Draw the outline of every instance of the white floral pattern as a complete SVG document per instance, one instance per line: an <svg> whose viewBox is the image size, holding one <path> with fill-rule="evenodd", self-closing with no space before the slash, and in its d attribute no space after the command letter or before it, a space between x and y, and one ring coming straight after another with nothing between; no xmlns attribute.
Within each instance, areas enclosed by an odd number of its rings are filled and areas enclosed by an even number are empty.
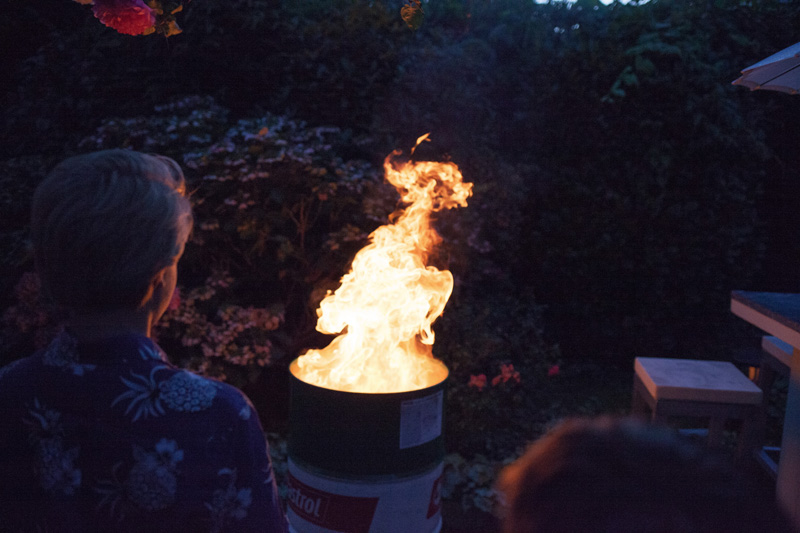
<svg viewBox="0 0 800 533"><path fill-rule="evenodd" d="M143 360L155 360L164 362L168 362L165 354L155 346L151 344L147 344L139 347L139 354Z"/></svg>
<svg viewBox="0 0 800 533"><path fill-rule="evenodd" d="M65 332L61 332L50 344L45 350L43 357L44 364L48 366L52 366L71 371L75 376L82 376L87 372L95 369L97 365L91 364L80 364L77 349L77 342L74 337Z"/></svg>
<svg viewBox="0 0 800 533"><path fill-rule="evenodd" d="M77 446L65 450L61 413L43 406L36 397L34 401L34 407L29 410L30 419L24 420L29 430L29 441L34 447L35 456L34 473L41 487L48 493L71 495L80 487L82 479L82 471L74 466L81 448Z"/></svg>
<svg viewBox="0 0 800 533"><path fill-rule="evenodd" d="M246 421L250 419L252 414L255 412L255 408L249 398L243 395L243 405L238 414L240 419Z"/></svg>
<svg viewBox="0 0 800 533"><path fill-rule="evenodd" d="M240 521L247 517L248 510L252 502L252 490L249 488L237 488L236 483L237 473L235 469L224 468L219 471L218 475L227 477L228 481L227 486L222 489L218 489L214 491L212 502L204 504L211 513L213 520L212 532L218 532L226 530L232 519Z"/></svg>
<svg viewBox="0 0 800 533"><path fill-rule="evenodd" d="M132 446L135 463L130 472L126 484L126 489L131 500L140 508L147 511L155 511L165 509L174 503L177 486L177 480L175 474L177 463L183 460L183 451L177 448L176 441L163 438L156 444L154 452L149 452L137 445Z"/></svg>
<svg viewBox="0 0 800 533"><path fill-rule="evenodd" d="M119 472L123 465L122 461L113 465L111 479L100 479L92 490L100 496L100 500L97 506L98 512L108 507L108 514L111 518L121 522L125 519L131 505L125 498L126 494L125 482L121 480Z"/></svg>
<svg viewBox="0 0 800 533"><path fill-rule="evenodd" d="M159 383L160 397L170 409L181 412L196 412L207 409L212 405L216 392L216 388L212 382L188 371L179 371L166 380Z"/></svg>
<svg viewBox="0 0 800 533"><path fill-rule="evenodd" d="M82 478L81 470L75 467L75 462L79 454L80 447L74 447L65 451L62 439L57 437L42 439L37 444L37 463L35 470L41 486L45 491L67 495L72 495L81 484Z"/></svg>
<svg viewBox="0 0 800 533"><path fill-rule="evenodd" d="M159 371L168 368L164 365L157 365L152 368L149 377L130 372L133 378L132 380L120 376L120 380L128 387L128 390L117 396L111 404L112 407L126 399L130 400L124 413L127 415L134 411L133 422L137 421L142 417L154 417L162 415L166 412L161 404L159 384L155 379L155 374Z"/></svg>
<svg viewBox="0 0 800 533"><path fill-rule="evenodd" d="M132 379L120 377L121 381L127 386L127 390L113 400L111 408L128 399L125 415L133 414L133 422L141 418L156 417L165 414L164 404L169 409L179 412L196 412L210 408L216 395L216 387L214 383L188 371L183 370L175 372L168 378L161 381L157 380L155 376L157 372L168 369L167 365L157 365L151 369L149 377L131 372Z"/></svg>

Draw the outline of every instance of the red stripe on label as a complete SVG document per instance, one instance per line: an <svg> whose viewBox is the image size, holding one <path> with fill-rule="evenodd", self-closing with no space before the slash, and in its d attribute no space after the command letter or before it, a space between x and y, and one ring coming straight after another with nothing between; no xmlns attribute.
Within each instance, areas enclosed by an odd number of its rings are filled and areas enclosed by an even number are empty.
<svg viewBox="0 0 800 533"><path fill-rule="evenodd" d="M321 527L343 533L368 533L373 519L379 498L375 497L360 497L346 496L330 493L314 488L299 481L288 473L288 486L289 490L288 505L300 518Z"/></svg>
<svg viewBox="0 0 800 533"><path fill-rule="evenodd" d="M426 518L429 519L439 512L441 504L441 481L442 477L441 476L434 481L431 493L428 510Z"/></svg>

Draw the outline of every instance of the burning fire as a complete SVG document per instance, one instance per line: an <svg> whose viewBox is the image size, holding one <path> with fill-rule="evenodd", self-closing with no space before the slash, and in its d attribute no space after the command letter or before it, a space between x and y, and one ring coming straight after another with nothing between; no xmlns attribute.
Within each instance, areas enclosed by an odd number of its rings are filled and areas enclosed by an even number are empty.
<svg viewBox="0 0 800 533"><path fill-rule="evenodd" d="M400 152L396 150L384 161L386 179L397 188L406 207L390 216L392 222L376 229L370 236L370 243L356 254L350 271L342 278L340 287L323 299L318 310L317 330L327 334L339 334L328 346L319 350L310 350L297 359L295 375L305 382L330 389L366 393L383 393L409 391L428 387L444 379L448 370L431 355L434 337L431 325L442 313L453 288L453 275L426 264L428 255L442 239L430 225L431 213L466 205L473 184L463 182L461 173L454 163L416 162L395 163ZM418 139L414 149L427 138L427 134Z"/></svg>

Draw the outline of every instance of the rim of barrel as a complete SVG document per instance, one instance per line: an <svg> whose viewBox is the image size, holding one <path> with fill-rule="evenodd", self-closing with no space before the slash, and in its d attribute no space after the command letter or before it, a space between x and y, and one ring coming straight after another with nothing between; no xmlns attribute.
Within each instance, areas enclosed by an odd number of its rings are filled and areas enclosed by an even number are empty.
<svg viewBox="0 0 800 533"><path fill-rule="evenodd" d="M356 392L339 390L310 383L300 378L296 373L299 368L298 362L299 356L290 363L289 368L290 374L293 379L309 387L323 391L348 395L379 396L402 395L411 394L415 395L422 391L437 387L445 382L449 376L449 368L440 360L432 358L435 363L440 366L442 370L441 379L432 384L422 388L391 392Z"/></svg>

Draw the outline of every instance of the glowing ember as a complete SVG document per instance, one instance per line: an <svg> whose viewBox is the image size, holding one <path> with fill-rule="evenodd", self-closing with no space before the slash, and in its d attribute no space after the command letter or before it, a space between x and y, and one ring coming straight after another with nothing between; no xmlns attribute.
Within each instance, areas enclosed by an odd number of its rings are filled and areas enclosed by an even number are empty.
<svg viewBox="0 0 800 533"><path fill-rule="evenodd" d="M343 277L339 288L325 297L318 308L317 330L329 334L341 333L328 346L320 350L310 350L297 360L295 375L305 382L331 389L353 392L382 393L421 389L439 382L446 376L446 367L431 356L434 336L430 326L442 313L453 288L453 278L450 272L426 265L428 255L442 239L430 225L431 213L466 205L472 189L472 183L464 183L456 165L451 163L427 162L396 163L395 158L401 153L395 150L384 162L386 179L397 188L406 207L389 218L395 222L380 227L370 235L370 243L356 254L350 272ZM427 134L417 139L417 146L427 138Z"/></svg>

